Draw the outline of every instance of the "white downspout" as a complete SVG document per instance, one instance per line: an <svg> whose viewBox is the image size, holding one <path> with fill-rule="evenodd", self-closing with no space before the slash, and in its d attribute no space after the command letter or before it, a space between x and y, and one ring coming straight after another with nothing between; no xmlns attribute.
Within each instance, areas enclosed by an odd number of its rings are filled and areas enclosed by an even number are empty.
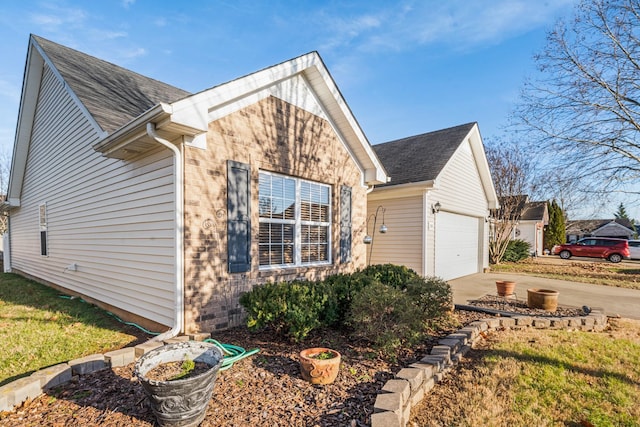
<svg viewBox="0 0 640 427"><path fill-rule="evenodd" d="M183 176L182 155L181 151L177 146L162 138L156 132L155 123L147 123L147 134L158 143L168 148L174 153L175 189L175 224L176 253L175 255L176 263L175 282L176 280L175 293L175 313L174 324L171 330L157 336L152 339L154 341L160 341L177 336L182 331L184 319L184 305L183 301L184 289L184 276L183 272L184 258L182 231L184 227L183 202Z"/></svg>

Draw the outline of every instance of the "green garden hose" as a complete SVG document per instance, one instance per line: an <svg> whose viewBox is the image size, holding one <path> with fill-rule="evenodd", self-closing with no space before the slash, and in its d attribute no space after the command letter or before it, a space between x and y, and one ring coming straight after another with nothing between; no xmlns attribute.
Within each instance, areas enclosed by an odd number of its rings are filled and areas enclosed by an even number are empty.
<svg viewBox="0 0 640 427"><path fill-rule="evenodd" d="M129 326L135 327L147 334L155 336L161 334L158 332L152 332L137 324L132 322L128 322L121 319L113 313L105 310L105 312L115 318L119 322ZM77 299L84 303L88 303L81 298L73 296L59 295L60 298L72 300Z"/></svg>
<svg viewBox="0 0 640 427"><path fill-rule="evenodd" d="M205 339L204 342L212 343L218 347L222 352L224 356L223 362L220 371L228 369L237 361L257 353L261 350L257 348L247 351L243 348L235 345L229 344L224 344L217 341L213 339Z"/></svg>
<svg viewBox="0 0 640 427"><path fill-rule="evenodd" d="M221 366L220 371L228 369L237 361L257 353L261 350L257 348L247 351L243 348L232 344L224 344L212 339L205 339L204 342L214 343L222 352L224 356L222 367ZM161 333L152 332L132 322L127 322L121 319L113 313L107 311L107 313L123 324L135 327L150 335L158 335ZM64 295L59 295L60 298L67 299L78 299L82 302L86 302L81 298Z"/></svg>

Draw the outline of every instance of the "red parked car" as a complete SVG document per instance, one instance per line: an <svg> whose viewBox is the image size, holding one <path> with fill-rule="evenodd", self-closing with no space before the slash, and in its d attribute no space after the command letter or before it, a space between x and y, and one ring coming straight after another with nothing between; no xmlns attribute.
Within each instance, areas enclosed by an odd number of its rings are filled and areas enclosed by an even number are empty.
<svg viewBox="0 0 640 427"><path fill-rule="evenodd" d="M613 263L617 263L624 259L630 259L630 253L628 241L623 239L591 237L581 239L574 243L563 244L552 247L552 255L558 255L563 259L568 259L574 256L600 258L607 259Z"/></svg>

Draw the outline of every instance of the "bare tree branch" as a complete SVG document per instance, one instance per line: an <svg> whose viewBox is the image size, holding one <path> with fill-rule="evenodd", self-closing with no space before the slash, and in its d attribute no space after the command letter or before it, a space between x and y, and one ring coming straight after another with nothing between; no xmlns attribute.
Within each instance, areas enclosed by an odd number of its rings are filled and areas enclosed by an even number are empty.
<svg viewBox="0 0 640 427"><path fill-rule="evenodd" d="M574 191L605 196L615 191L640 194L637 184L640 180L640 0L583 0L571 21L560 21L547 37L547 46L535 59L540 72L537 78L525 82L522 94L522 101L513 115L513 129L520 140L544 167L547 180L559 184L573 181L578 184L569 186Z"/></svg>
<svg viewBox="0 0 640 427"><path fill-rule="evenodd" d="M526 81L522 94L522 100L513 117L513 124L522 145L527 146L539 162L544 165L546 179L571 190L591 194L597 193L605 196L615 191L638 194L638 188L632 189L640 178L640 0L582 0L571 22L560 21L547 36L547 47L535 58L540 72L538 79Z"/></svg>
<svg viewBox="0 0 640 427"><path fill-rule="evenodd" d="M492 214L492 225L489 242L489 252L490 262L495 264L500 262L503 258L509 242L512 238L513 231L520 218L527 199L528 181L531 171L531 165L526 155L516 145L501 143L486 148L486 153L497 195L500 201L500 208Z"/></svg>

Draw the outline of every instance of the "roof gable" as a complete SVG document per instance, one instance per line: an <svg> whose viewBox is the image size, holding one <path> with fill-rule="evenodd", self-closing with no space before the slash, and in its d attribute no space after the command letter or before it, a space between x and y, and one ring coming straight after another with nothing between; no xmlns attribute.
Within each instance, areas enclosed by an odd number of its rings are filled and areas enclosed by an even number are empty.
<svg viewBox="0 0 640 427"><path fill-rule="evenodd" d="M167 133L167 140L182 135L190 135L193 145L204 148L202 136L207 132L208 123L269 96L276 96L303 108L328 120L347 150L363 172L363 182L372 185L388 181L386 172L317 52L312 52L203 91L169 104L158 104L113 133L93 147L107 156L119 157L139 141L143 141L145 136L144 123L151 121L157 124L158 131ZM139 151L136 147L133 151Z"/></svg>
<svg viewBox="0 0 640 427"><path fill-rule="evenodd" d="M397 186L409 187L420 186L425 188L437 186L437 182L443 171L451 162L456 153L464 147L468 146L471 150L472 154L490 209L498 208L498 202L477 123L474 122L376 145L373 148L391 177L390 183L376 186L377 189L390 190ZM462 144L468 141L466 145Z"/></svg>
<svg viewBox="0 0 640 427"><path fill-rule="evenodd" d="M254 95L275 95L267 90L291 79L299 82L288 85L290 96L309 97L302 104L329 122L362 172L364 184L371 185L386 182L389 177L317 52L313 52L192 95L187 92L37 36L31 35L29 43L9 184L8 201L9 206L19 206L28 149L43 68L46 64L68 89L69 94L94 125L99 141L92 147L105 156L124 159L132 155L137 155L156 146L156 142L148 134L147 125L153 125L160 135L172 141L180 141L197 146L206 134L208 122L230 111ZM303 93L299 91L302 86L309 89Z"/></svg>
<svg viewBox="0 0 640 427"><path fill-rule="evenodd" d="M593 233L600 229L609 226L619 227L622 229L626 229L633 232L633 226L630 220L623 218L617 218L615 219L604 219L582 220L573 220L567 221L566 229L566 233L572 235L580 235Z"/></svg>
<svg viewBox="0 0 640 427"><path fill-rule="evenodd" d="M435 180L476 123L469 123L463 125L400 139L372 146L391 177L391 181L387 186Z"/></svg>
<svg viewBox="0 0 640 427"><path fill-rule="evenodd" d="M547 202L541 201L535 202L527 202L524 207L520 219L526 221L542 221L546 223L548 222L548 213Z"/></svg>

